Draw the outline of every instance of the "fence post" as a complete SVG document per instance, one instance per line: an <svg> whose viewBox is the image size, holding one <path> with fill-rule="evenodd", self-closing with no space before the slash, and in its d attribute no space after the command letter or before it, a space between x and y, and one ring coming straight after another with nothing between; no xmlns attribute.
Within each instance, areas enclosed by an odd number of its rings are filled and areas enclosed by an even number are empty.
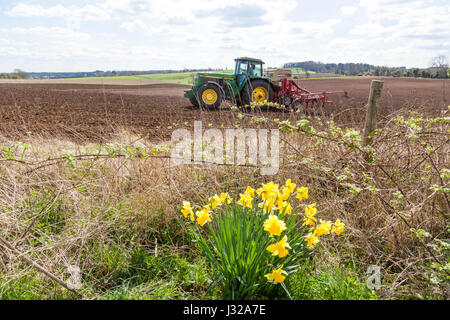
<svg viewBox="0 0 450 320"><path fill-rule="evenodd" d="M381 96L381 92L383 87L384 81L376 80L372 80L369 98L365 124L363 140L363 146L368 146L371 142L371 138L369 134L376 130L377 124L377 115L379 103L379 100Z"/></svg>

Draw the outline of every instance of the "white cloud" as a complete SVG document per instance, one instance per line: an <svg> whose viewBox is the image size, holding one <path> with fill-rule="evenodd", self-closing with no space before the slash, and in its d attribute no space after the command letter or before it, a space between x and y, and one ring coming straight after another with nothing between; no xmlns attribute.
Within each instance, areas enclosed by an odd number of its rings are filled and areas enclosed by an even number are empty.
<svg viewBox="0 0 450 320"><path fill-rule="evenodd" d="M340 10L343 15L349 16L353 15L357 12L358 8L353 6L343 6L345 7L341 7Z"/></svg>
<svg viewBox="0 0 450 320"><path fill-rule="evenodd" d="M35 26L37 27L26 28L22 27L4 28L0 29L1 32L5 34L13 34L17 37L18 36L23 36L30 37L33 39L41 38L52 39L58 39L67 41L76 40L87 40L92 38L89 34L75 31L70 29L59 27L51 27Z"/></svg>
<svg viewBox="0 0 450 320"><path fill-rule="evenodd" d="M336 25L342 21L339 19L330 19L320 22L293 22L289 24L284 23L281 25L280 34L287 33L282 30L289 25L291 26L291 33L285 34L289 37L295 38L312 39L320 39L327 36L332 34Z"/></svg>
<svg viewBox="0 0 450 320"><path fill-rule="evenodd" d="M429 61L432 56L440 53L449 55L450 49L448 45L450 37L450 5L444 5L439 1L429 1L415 0L411 1L397 0L360 0L359 5L364 11L367 18L365 22L352 28L348 34L348 38L353 37L355 41L353 47L355 51L362 48L371 53L369 57L377 62L382 58L386 61L391 61L392 65L406 64L410 66L420 66L425 67L429 65ZM375 58L378 52L379 57Z"/></svg>
<svg viewBox="0 0 450 320"><path fill-rule="evenodd" d="M120 27L128 31L133 32L137 30L146 30L148 27L145 23L140 20L136 20L134 21L130 21L120 24Z"/></svg>
<svg viewBox="0 0 450 320"><path fill-rule="evenodd" d="M77 32L69 29L58 27L48 27L39 26L30 28L17 27L0 29L0 33L12 35L14 40L10 40L3 49L3 52L10 52L10 54L20 57L36 57L45 58L61 56L67 57L77 54L83 54L88 47L92 39L90 35L86 33ZM45 46L41 46L44 42Z"/></svg>
<svg viewBox="0 0 450 320"><path fill-rule="evenodd" d="M40 5L37 5L20 3L14 7L10 10L5 13L9 16L16 17L49 17L64 16L70 14L70 10L63 6L59 4L55 6L51 7L44 7Z"/></svg>
<svg viewBox="0 0 450 320"><path fill-rule="evenodd" d="M69 7L65 7L60 4L49 7L44 7L40 5L19 3L10 10L6 11L6 15L17 18L18 17L32 18L36 17L45 18L61 18L65 19L66 25L69 29L79 29L82 21L106 21L112 19L111 14L103 8L92 5L88 5L80 7L71 6Z"/></svg>
<svg viewBox="0 0 450 320"><path fill-rule="evenodd" d="M423 1L403 1L383 0L373 1L361 0L360 5L365 9L368 19L367 23L355 27L350 33L356 35L363 35L367 37L385 37L390 40L418 38L424 39L437 37L450 39L450 6L445 7L430 5Z"/></svg>
<svg viewBox="0 0 450 320"><path fill-rule="evenodd" d="M10 10L5 12L7 15L13 17L42 17L46 18L54 17L65 18L70 20L89 21L102 21L114 19L114 12L122 7L114 4L112 1L107 1L99 5L91 5L91 4L83 6L70 6L66 7L60 4L49 7L45 7L40 5L21 3L15 6ZM122 1L122 5L127 3L126 1Z"/></svg>
<svg viewBox="0 0 450 320"><path fill-rule="evenodd" d="M0 46L10 45L11 43L12 42L8 39L0 38Z"/></svg>
<svg viewBox="0 0 450 320"><path fill-rule="evenodd" d="M2 15L6 15L13 23L7 26L8 32L1 33L2 43L11 49L11 59L15 59L13 53L21 55L30 54L36 57L66 61L69 67L86 69L88 65L73 62L89 59L96 69L146 69L196 67L232 66L234 57L241 55L260 57L272 66L280 65L288 61L319 60L326 62L352 61L396 65L407 63L411 65L425 65L434 53L449 50L450 10L443 0L362 0L356 5L339 6L333 3L335 10L328 12L326 18L321 14L327 0L316 4L316 9L294 20L288 19L301 0L248 0L243 6L241 0L216 1L210 0L166 0L162 1L146 0L93 0L87 4L75 5L76 1L49 2L41 0L20 0L0 13L0 32L2 27ZM33 43L33 48L25 52L26 42ZM24 27L33 26L33 22L46 26ZM0 69L5 67L0 60ZM2 49L3 55L8 51Z"/></svg>

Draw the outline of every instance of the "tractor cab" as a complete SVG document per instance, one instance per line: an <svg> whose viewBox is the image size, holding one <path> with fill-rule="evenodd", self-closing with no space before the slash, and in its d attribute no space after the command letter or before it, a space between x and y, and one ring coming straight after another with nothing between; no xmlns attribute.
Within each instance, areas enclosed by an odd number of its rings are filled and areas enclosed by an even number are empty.
<svg viewBox="0 0 450 320"><path fill-rule="evenodd" d="M263 66L264 62L262 61L263 60L245 57L235 59L236 63L235 68L235 72L237 83L240 88L247 77L251 78L258 77L262 77L263 73Z"/></svg>

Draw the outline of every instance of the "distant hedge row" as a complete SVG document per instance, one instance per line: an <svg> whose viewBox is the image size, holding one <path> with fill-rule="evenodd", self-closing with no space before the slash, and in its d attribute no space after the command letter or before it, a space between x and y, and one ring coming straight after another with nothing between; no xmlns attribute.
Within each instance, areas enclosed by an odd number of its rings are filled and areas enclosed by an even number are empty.
<svg viewBox="0 0 450 320"><path fill-rule="evenodd" d="M346 75L361 75L382 76L405 77L439 78L444 79L450 78L450 70L447 66L439 67L435 67L423 69L419 68L394 67L376 66L368 64L358 63L325 63L310 61L303 62L285 63L283 68L301 68L305 70L313 71L319 73L330 73Z"/></svg>

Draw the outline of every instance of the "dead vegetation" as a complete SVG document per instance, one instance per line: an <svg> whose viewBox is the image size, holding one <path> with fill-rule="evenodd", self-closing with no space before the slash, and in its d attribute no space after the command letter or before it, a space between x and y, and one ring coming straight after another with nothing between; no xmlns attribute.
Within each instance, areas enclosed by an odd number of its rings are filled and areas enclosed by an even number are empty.
<svg viewBox="0 0 450 320"><path fill-rule="evenodd" d="M181 257L194 265L199 257L193 248L190 235L182 226L178 205L184 200L201 202L214 193L229 192L235 196L243 187L271 180L281 184L288 178L310 189L310 201L316 203L322 217L343 220L347 227L346 235L336 242L322 244L320 264L352 266L364 282L368 265L381 266L383 287L375 293L386 299L448 299L448 267L449 165L449 125L448 110L440 108L440 113L430 116L429 110L411 106L383 116L371 148L361 147L360 125L353 130L336 124L328 117L289 115L276 121L273 114L264 122L255 123L255 116L260 119L271 112L237 114L230 112L227 127L279 127L281 131L280 170L276 177L260 176L259 168L209 165L190 165L171 167L164 148L155 148L155 141L116 127L109 143L75 142L71 139L28 136L18 142L8 137L0 137L0 296L4 298L76 298L79 292L86 299L102 298L131 279L140 279L139 285L150 282L147 293L166 282L173 294L161 298L200 298L208 287L207 276L196 276L192 283L171 284L171 277L162 271L169 267L159 260L153 269L140 262L143 253L156 259L166 252L180 264ZM71 265L81 270L81 287L76 289L77 294L64 289L60 282L69 283Z"/></svg>

